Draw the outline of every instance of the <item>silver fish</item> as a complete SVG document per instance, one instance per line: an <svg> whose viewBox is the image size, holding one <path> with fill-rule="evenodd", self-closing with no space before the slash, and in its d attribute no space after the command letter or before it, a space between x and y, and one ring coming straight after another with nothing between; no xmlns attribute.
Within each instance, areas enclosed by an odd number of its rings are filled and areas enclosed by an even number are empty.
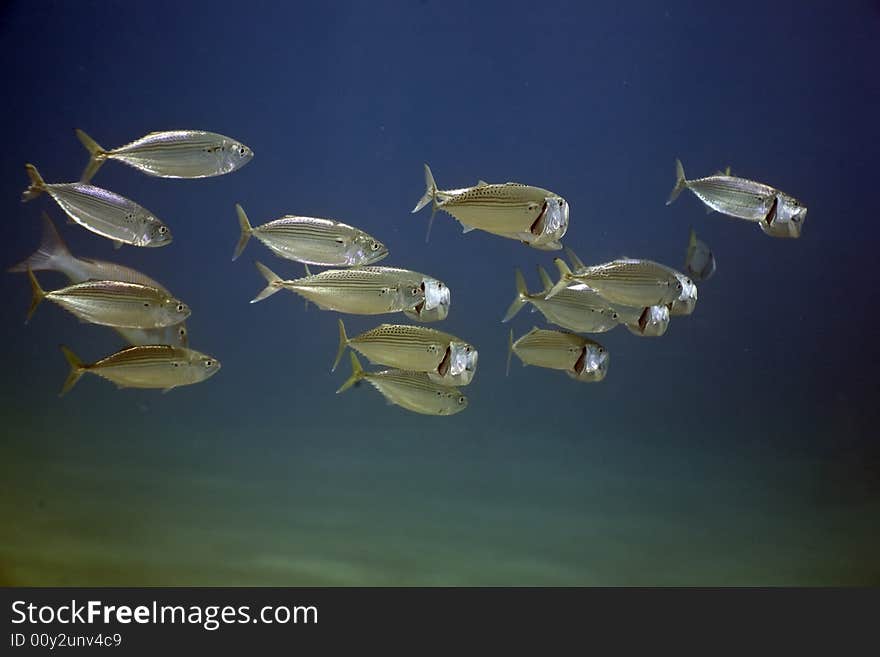
<svg viewBox="0 0 880 657"><path fill-rule="evenodd" d="M685 264L685 270L690 277L697 281L701 281L708 280L715 273L716 267L716 263L714 255L710 248L702 241L698 239L695 232L692 227L690 232Z"/></svg>
<svg viewBox="0 0 880 657"><path fill-rule="evenodd" d="M373 264L385 258L389 253L385 245L363 231L338 221L328 219L288 215L253 228L241 205L236 204L236 209L239 220L241 235L232 259L236 260L244 249L250 237L254 236L280 257L308 264L327 266L363 266Z"/></svg>
<svg viewBox="0 0 880 657"><path fill-rule="evenodd" d="M425 302L425 293L421 280L422 275L412 271L383 267L363 267L351 269L332 269L294 280L283 280L262 263L256 262L257 268L269 284L250 302L258 302L285 288L302 296L324 310L333 310L346 313L367 315L400 312L406 309L412 309Z"/></svg>
<svg viewBox="0 0 880 657"><path fill-rule="evenodd" d="M655 262L639 259L621 259L606 263L583 268L573 273L560 257L554 260L560 273L560 281L546 294L546 299L551 299L574 282L584 283L612 304L636 307L645 307L653 305L663 305L671 303L681 295L683 287L674 270Z"/></svg>
<svg viewBox="0 0 880 657"><path fill-rule="evenodd" d="M160 328L177 325L190 315L189 307L177 299L153 287L118 281L88 281L71 285L61 289L47 292L42 289L32 271L28 270L33 296L27 316L28 321L43 299L48 299L86 322L107 326L129 328Z"/></svg>
<svg viewBox="0 0 880 657"><path fill-rule="evenodd" d="M479 353L472 345L450 334L426 327L416 326L384 324L352 338L347 337L343 321L339 319L340 345L331 371L335 370L347 347L354 349L369 359L371 363L388 366L397 369L427 373L434 382L446 385L466 385L471 382L475 373Z"/></svg>
<svg viewBox="0 0 880 657"><path fill-rule="evenodd" d="M29 258L9 268L9 272L46 271L56 271L63 274L73 283L80 283L89 280L110 280L134 283L155 288L170 295L169 291L162 285L150 277L136 270L116 263L74 256L66 245L46 212L42 212L42 239L38 248ZM154 329L111 327L129 343L133 345L164 344L184 347L188 346L188 332L185 322L176 326Z"/></svg>
<svg viewBox="0 0 880 657"><path fill-rule="evenodd" d="M517 268L515 275L517 294L502 321L510 321L526 303L532 304L545 318L549 322L574 332L597 333L609 331L620 323L619 315L608 302L584 284L574 284L562 290L550 299L544 299L554 286L545 270L538 267L544 288L541 292L530 294L521 272Z"/></svg>
<svg viewBox="0 0 880 657"><path fill-rule="evenodd" d="M239 141L215 133L193 130L181 130L153 132L125 145L109 150L103 148L83 131L77 128L76 135L90 154L90 159L81 178L81 182L89 182L103 163L109 160L118 160L149 175L164 178L203 178L226 174L241 168L253 158L253 151Z"/></svg>
<svg viewBox="0 0 880 657"><path fill-rule="evenodd" d="M698 298L698 289L696 285L690 278L679 272L674 272L682 286L681 292L678 298L673 301L669 306L670 315L677 316L690 315L694 311Z"/></svg>
<svg viewBox="0 0 880 657"><path fill-rule="evenodd" d="M136 203L110 191L83 183L46 184L33 164L26 164L26 170L32 183L22 195L22 201L32 200L45 191L73 221L92 232L112 240L116 247L126 244L144 247L158 247L170 244L172 240L171 232L165 224L151 213Z"/></svg>
<svg viewBox="0 0 880 657"><path fill-rule="evenodd" d="M438 208L448 213L460 222L465 232L475 229L521 241L536 248L555 250L568 227L569 211L568 203L559 195L544 189L511 182L500 184L492 184L481 181L472 187L449 190L438 190L429 166L425 164L426 192L411 212L416 213L431 202L432 206L431 222Z"/></svg>
<svg viewBox="0 0 880 657"><path fill-rule="evenodd" d="M413 412L428 415L452 415L462 411L468 406L468 399L455 388L434 383L425 373L400 370L388 370L376 372L364 372L354 352L350 353L352 369L352 374L338 390L337 394L343 392L361 380L366 380L384 396L388 402L402 407Z"/></svg>
<svg viewBox="0 0 880 657"><path fill-rule="evenodd" d="M607 350L597 342L574 334L534 327L531 331L514 342L512 329L509 334L507 368L509 374L511 356L515 353L525 365L533 365L545 368L562 370L574 375L576 379L586 381L598 381L603 379L607 371L609 356ZM583 377L585 373L592 376Z"/></svg>
<svg viewBox="0 0 880 657"><path fill-rule="evenodd" d="M167 391L179 386L201 382L214 375L221 367L220 363L214 358L190 349L173 347L166 345L131 346L91 364L84 364L68 347L62 346L62 350L71 368L60 394L64 395L74 386L84 373L89 372L113 382L120 388L153 388Z"/></svg>
<svg viewBox="0 0 880 657"><path fill-rule="evenodd" d="M680 160L676 160L676 183L666 204L671 204L678 196L683 189L689 189L710 209L726 215L759 223L764 232L774 237L798 237L808 210L797 199L768 185L743 178L722 174L718 174L694 180L687 180Z"/></svg>

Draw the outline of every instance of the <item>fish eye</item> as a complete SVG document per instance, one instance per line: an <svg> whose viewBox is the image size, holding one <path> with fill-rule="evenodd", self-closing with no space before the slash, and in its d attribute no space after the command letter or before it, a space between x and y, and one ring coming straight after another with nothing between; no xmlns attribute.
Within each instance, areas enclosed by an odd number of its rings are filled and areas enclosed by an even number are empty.
<svg viewBox="0 0 880 657"><path fill-rule="evenodd" d="M181 303L178 303L177 308L177 312L184 312L185 308L185 305Z"/></svg>
<svg viewBox="0 0 880 657"><path fill-rule="evenodd" d="M418 294L423 290L417 287L413 287L415 288L412 288L412 295L415 296L420 295Z"/></svg>
<svg viewBox="0 0 880 657"><path fill-rule="evenodd" d="M372 241L370 244L370 248L372 251L376 251L380 249L380 245L377 241Z"/></svg>
<svg viewBox="0 0 880 657"><path fill-rule="evenodd" d="M185 328L181 326L178 332L178 333L181 337L185 337L186 335L186 330Z"/></svg>
<svg viewBox="0 0 880 657"><path fill-rule="evenodd" d="M210 359L209 359L205 361L205 366L207 367L211 367L214 365L214 361Z"/></svg>
<svg viewBox="0 0 880 657"><path fill-rule="evenodd" d="M605 352L604 348L600 347L598 349L598 353L601 354L603 354Z"/></svg>
<svg viewBox="0 0 880 657"><path fill-rule="evenodd" d="M465 397L463 396L459 396L458 401L459 405L464 404L465 400Z"/></svg>
<svg viewBox="0 0 880 657"><path fill-rule="evenodd" d="M167 232L167 228L163 225L158 228L159 235L163 235Z"/></svg>

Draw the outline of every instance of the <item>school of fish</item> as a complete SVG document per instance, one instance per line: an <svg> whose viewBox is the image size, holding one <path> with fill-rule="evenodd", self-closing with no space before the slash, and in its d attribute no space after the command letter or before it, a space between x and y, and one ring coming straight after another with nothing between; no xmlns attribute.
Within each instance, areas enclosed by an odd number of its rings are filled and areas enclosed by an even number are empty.
<svg viewBox="0 0 880 657"><path fill-rule="evenodd" d="M659 337L667 331L671 318L693 314L699 296L696 284L711 279L717 268L713 252L691 228L682 271L648 259L630 257L588 265L561 243L569 226L570 207L564 197L546 189L514 182L488 183L481 179L471 187L440 190L428 165L424 164L425 192L411 212L431 206L427 235L439 209L458 221L465 234L476 229L544 251L563 251L566 256L552 259L559 275L557 282L539 265L540 291L530 293L520 268L514 270L516 294L501 322L510 322L527 304L560 330L535 327L517 339L511 329L508 336L507 372L514 353L523 364L556 370L579 382L601 382L607 375L611 356L602 344L580 334L601 334L621 325L636 336ZM383 324L349 337L342 317L338 320L339 344L331 372L335 370L349 349L351 372L337 394L365 380L391 404L422 415L453 415L468 408L468 399L459 388L470 385L477 371L478 350L470 341L422 324L445 320L450 310L451 292L443 280L415 271L377 264L389 256L389 247L369 233L336 219L288 214L254 226L240 203L234 206L241 234L231 260L237 260L253 236L277 257L305 265L305 276L284 279L259 260L254 265L267 284L250 302L257 303L285 289L321 309L355 315L401 314L416 324ZM90 363L83 362L67 345L60 348L71 369L60 393L66 394L85 373L92 373L123 388L171 389L205 381L220 370L220 360L190 348L186 323L191 307L152 278L122 264L73 256L46 211L42 213L43 237L37 252L8 270L27 274L32 294L27 322L44 300L52 302L85 323L113 328L130 346ZM171 228L142 205L90 182L104 163L113 159L154 177L199 179L231 173L251 162L255 153L241 141L211 132L192 130L155 131L120 147L107 150L79 128L76 135L90 155L79 182L47 183L32 163L25 166L29 184L21 199L26 202L45 194L55 202L72 223L112 241L114 246L163 247L172 242ZM768 237L798 238L808 210L798 199L771 186L731 175L730 169L689 181L679 160L675 161L675 183L666 205L670 204L687 188L711 211L757 224ZM44 288L36 273L48 271L63 273L70 284L52 289ZM355 351L372 364L389 369L365 371ZM326 268L313 274L309 266Z"/></svg>

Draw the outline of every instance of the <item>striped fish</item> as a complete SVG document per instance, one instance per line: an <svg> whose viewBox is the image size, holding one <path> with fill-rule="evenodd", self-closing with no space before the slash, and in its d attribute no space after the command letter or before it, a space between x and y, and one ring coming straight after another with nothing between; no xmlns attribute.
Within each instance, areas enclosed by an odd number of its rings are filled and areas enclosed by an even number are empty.
<svg viewBox="0 0 880 657"><path fill-rule="evenodd" d="M559 242L568 228L569 207L565 199L547 190L518 183L492 184L480 181L473 187L439 191L429 167L425 163L426 192L411 212L416 213L430 203L432 204L431 220L438 209L448 213L460 222L465 232L476 229L512 239L517 239L535 248L551 250L561 248Z"/></svg>
<svg viewBox="0 0 880 657"><path fill-rule="evenodd" d="M426 373L401 370L388 370L376 372L365 372L355 354L351 351L352 374L338 390L337 394L345 391L359 381L366 380L385 397L388 402L402 407L410 411L427 415L452 415L462 411L468 406L468 399L454 387L444 386L433 382Z"/></svg>
<svg viewBox="0 0 880 657"><path fill-rule="evenodd" d="M66 346L61 347L71 369L59 395L64 395L74 386L84 373L89 372L115 383L120 388L142 388L161 389L165 392L179 386L197 383L205 380L217 373L222 365L215 358L190 349L162 345L132 346L91 364L85 364Z"/></svg>
<svg viewBox="0 0 880 657"><path fill-rule="evenodd" d="M73 221L92 232L112 240L117 248L123 244L145 247L158 247L170 244L172 240L171 232L164 223L140 205L113 192L84 183L70 183L46 184L33 164L26 164L26 170L31 182L21 197L25 202L47 192Z"/></svg>
<svg viewBox="0 0 880 657"><path fill-rule="evenodd" d="M385 258L389 253L385 245L361 230L338 221L320 218L288 215L253 228L243 208L237 204L236 209L239 220L241 235L233 256L233 261L239 257L251 236L256 237L274 253L280 257L308 264L324 266L361 266L373 264Z"/></svg>
<svg viewBox="0 0 880 657"><path fill-rule="evenodd" d="M385 267L363 267L351 269L334 269L292 280L283 280L262 263L256 262L257 268L269 284L250 302L258 302L283 289L288 289L315 303L321 309L347 313L368 315L398 312L416 307L425 302L425 292L422 274L407 270Z"/></svg>
<svg viewBox="0 0 880 657"><path fill-rule="evenodd" d="M571 331L586 333L597 333L606 332L616 327L620 322L619 315L605 299L583 284L574 284L560 291L550 299L544 299L553 287L552 282L544 269L540 267L538 269L544 288L540 293L529 293L522 274L517 268L515 275L517 294L501 322L508 322L527 304L532 304L545 318L549 322Z"/></svg>
<svg viewBox="0 0 880 657"><path fill-rule="evenodd" d="M716 211L729 216L759 223L762 231L769 235L777 237L799 237L807 210L797 199L768 185L750 180L721 173L699 179L687 180L680 160L676 159L676 183L666 204L671 204L684 189L689 189L705 204L710 211Z"/></svg>
<svg viewBox="0 0 880 657"><path fill-rule="evenodd" d="M108 280L121 281L148 286L170 295L165 287L150 277L134 269L115 263L87 258L75 257L70 251L47 214L43 212L42 216L43 228L42 240L37 250L25 260L10 268L9 272L46 271L56 271L62 273L73 283L80 283L89 280ZM145 329L112 327L131 345L164 344L187 347L188 343L188 331L184 322L174 326L156 329Z"/></svg>
<svg viewBox="0 0 880 657"><path fill-rule="evenodd" d="M582 381L601 381L607 372L609 357L607 350L595 341L571 333L535 328L514 342L512 329L509 334L507 369L509 374L511 356L515 353L524 365L533 365L544 368L562 370L571 374L575 378Z"/></svg>
<svg viewBox="0 0 880 657"><path fill-rule="evenodd" d="M193 130L181 130L154 132L127 144L111 150L104 149L82 130L76 129L76 135L90 154L90 159L81 177L81 182L89 182L105 161L114 160L122 162L152 176L167 178L201 178L222 175L240 169L253 158L253 151L238 141L216 133Z"/></svg>
<svg viewBox="0 0 880 657"><path fill-rule="evenodd" d="M383 324L352 338L348 338L341 318L339 322L340 341L338 351L331 372L335 370L347 347L357 350L372 363L399 369L427 373L434 382L446 385L467 385L473 380L479 354L473 346L450 334L426 327L405 325Z"/></svg>
<svg viewBox="0 0 880 657"><path fill-rule="evenodd" d="M27 317L28 321L44 298L52 301L85 322L113 327L151 329L177 325L189 316L190 310L187 305L154 287L118 281L88 281L71 285L58 290L47 292L42 289L30 268L28 272L33 296Z"/></svg>
<svg viewBox="0 0 880 657"><path fill-rule="evenodd" d="M560 280L544 298L551 299L574 282L584 283L612 304L644 308L648 306L670 304L682 294L683 286L675 271L663 265L651 261L638 259L621 259L606 263L583 268L573 273L560 257L553 260L560 272Z"/></svg>

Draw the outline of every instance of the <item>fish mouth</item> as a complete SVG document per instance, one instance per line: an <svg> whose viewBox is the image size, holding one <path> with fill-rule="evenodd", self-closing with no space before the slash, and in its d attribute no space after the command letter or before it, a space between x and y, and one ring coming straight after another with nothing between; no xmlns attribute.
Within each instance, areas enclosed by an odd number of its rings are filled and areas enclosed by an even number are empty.
<svg viewBox="0 0 880 657"><path fill-rule="evenodd" d="M638 325L641 331L644 332L647 326L650 319L650 307L645 307L638 320Z"/></svg>
<svg viewBox="0 0 880 657"><path fill-rule="evenodd" d="M535 220L530 226L529 231L533 234L537 236L541 235L542 231L542 221L547 211L548 207L548 201L545 200L541 211Z"/></svg>
<svg viewBox="0 0 880 657"><path fill-rule="evenodd" d="M765 220L768 226L772 226L777 216L777 211L779 199L778 196L774 196L774 198L770 208L765 218Z"/></svg>
<svg viewBox="0 0 880 657"><path fill-rule="evenodd" d="M449 371L452 350L450 345L446 350L443 358L438 366L437 371L440 376L445 376Z"/></svg>
<svg viewBox="0 0 880 657"><path fill-rule="evenodd" d="M576 362L573 367L574 372L578 375L583 374L586 363L587 348L586 344L581 350L581 352Z"/></svg>

